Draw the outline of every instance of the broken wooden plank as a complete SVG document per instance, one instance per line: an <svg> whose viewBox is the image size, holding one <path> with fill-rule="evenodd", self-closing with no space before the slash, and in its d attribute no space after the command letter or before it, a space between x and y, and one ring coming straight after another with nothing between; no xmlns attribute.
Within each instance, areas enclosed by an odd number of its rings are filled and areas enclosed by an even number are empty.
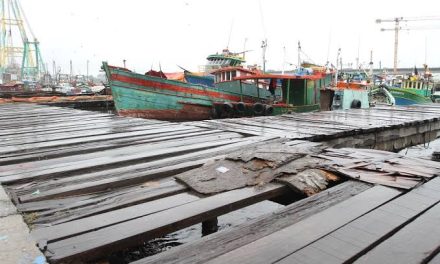
<svg viewBox="0 0 440 264"><path fill-rule="evenodd" d="M186 187L173 181L167 181L155 186L147 188L141 185L131 189L130 191L123 190L122 192L117 190L113 193L109 191L95 197L85 199L81 199L54 209L45 211L37 214L37 218L30 223L48 226L46 224L55 225L110 211L129 206L170 196L187 191Z"/></svg>
<svg viewBox="0 0 440 264"><path fill-rule="evenodd" d="M70 196L71 195L85 194L103 191L117 186L118 188L146 182L162 177L166 177L186 171L200 166L212 159L205 159L188 162L180 163L176 165L163 167L157 169L153 169L145 172L135 172L125 176L121 175L100 180L96 180L91 182L82 182L78 184L70 184L64 187L55 188L40 192L23 195L19 197L20 202L23 203L39 201Z"/></svg>
<svg viewBox="0 0 440 264"><path fill-rule="evenodd" d="M222 231L200 239L190 243L181 245L159 254L136 261L132 264L144 264L163 263L186 264L205 263L211 259L257 240L268 235L283 229L291 225L299 222L307 218L366 190L372 187L367 184L359 182L349 181L340 184L315 195L298 201L279 210L268 215L264 215L256 219L249 221L231 229Z"/></svg>
<svg viewBox="0 0 440 264"><path fill-rule="evenodd" d="M160 199L131 206L101 214L80 219L44 228L41 228L31 232L32 237L37 241L44 241L48 243L88 232L97 230L134 219L162 211L168 209L199 200L200 198L194 195L187 193L178 194Z"/></svg>
<svg viewBox="0 0 440 264"><path fill-rule="evenodd" d="M202 199L198 201L177 207L155 214L150 215L102 229L49 244L45 253L49 260L54 263L66 261L70 259L80 260L95 259L115 250L125 248L130 245L137 244L143 241L151 239L203 221L207 218L211 218L246 206L264 200L280 195L288 190L285 186L274 184L270 184L261 188L246 188L223 193Z"/></svg>
<svg viewBox="0 0 440 264"><path fill-rule="evenodd" d="M340 178L334 174L318 169L307 169L296 174L277 178L276 181L286 184L291 188L297 192L304 194L308 196L314 195L326 189L328 185L335 182L340 180Z"/></svg>
<svg viewBox="0 0 440 264"><path fill-rule="evenodd" d="M259 263L272 263L278 261L305 246L341 227L353 220L387 202L400 194L398 190L380 186L376 186L349 199L333 206L304 220L258 240L229 252L205 263L250 263L254 264Z"/></svg>

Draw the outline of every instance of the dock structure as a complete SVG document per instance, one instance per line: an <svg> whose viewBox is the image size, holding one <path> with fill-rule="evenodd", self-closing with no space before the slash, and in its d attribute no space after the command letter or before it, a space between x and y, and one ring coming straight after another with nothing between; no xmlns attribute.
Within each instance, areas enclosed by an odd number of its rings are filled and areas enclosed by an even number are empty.
<svg viewBox="0 0 440 264"><path fill-rule="evenodd" d="M440 106L434 105L392 108L379 108L287 115L272 117L247 118L180 123L120 117L108 114L29 104L6 104L0 106L0 183L31 230L30 235L51 264L105 259L115 253L195 224L214 225L216 217L265 200L295 200L282 209L151 257L140 259L135 263L225 263L229 262L264 263L328 263L355 262L376 263L394 259L398 262L425 263L438 259L440 230L438 225L440 193L440 162L406 158L383 150L398 150L405 147L431 141L440 135ZM236 180L221 184L228 174L237 175ZM372 148L378 151L356 151L353 147Z"/></svg>

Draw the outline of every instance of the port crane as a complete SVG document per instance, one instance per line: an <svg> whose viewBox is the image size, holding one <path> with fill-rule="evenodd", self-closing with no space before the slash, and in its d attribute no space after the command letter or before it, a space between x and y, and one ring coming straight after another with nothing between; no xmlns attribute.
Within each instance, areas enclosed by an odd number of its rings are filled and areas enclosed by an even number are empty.
<svg viewBox="0 0 440 264"><path fill-rule="evenodd" d="M39 43L32 30L21 5L19 0L0 0L0 72L2 81L11 81L16 80L25 81L38 81L46 71L39 47Z"/></svg>
<svg viewBox="0 0 440 264"><path fill-rule="evenodd" d="M394 48L394 66L393 72L397 74L398 54L399 32L401 30L413 30L418 28L410 29L412 28L402 28L400 25L401 22L418 21L427 21L432 20L430 21L440 20L440 17L435 16L431 16L429 17L410 17L406 18L402 17L397 17L390 19L376 19L376 23L380 24L381 23L387 23L389 22L394 23L394 28L381 28L381 31L394 31L395 35Z"/></svg>

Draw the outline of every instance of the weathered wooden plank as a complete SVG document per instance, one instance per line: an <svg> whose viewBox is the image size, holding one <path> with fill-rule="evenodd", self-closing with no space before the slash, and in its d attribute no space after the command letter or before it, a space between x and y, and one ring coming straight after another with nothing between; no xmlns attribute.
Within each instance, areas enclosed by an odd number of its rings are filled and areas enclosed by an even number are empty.
<svg viewBox="0 0 440 264"><path fill-rule="evenodd" d="M147 162L139 163L141 164L119 166L115 168L94 172L69 176L71 177L58 178L46 180L39 182L33 181L32 185L26 184L14 185L10 188L19 195L29 194L39 190L42 194L51 189L61 188L85 182L90 182L97 181L101 179L114 178L120 177L122 181L131 177L132 176L136 182L136 177L143 177L146 171L160 169L164 167L171 167L182 163L191 162L203 161L207 159L207 157L212 158L219 159L229 152L235 151L249 145L256 146L262 144L266 144L270 138L262 138L256 137L247 139L239 142L204 150L201 150L173 157L169 157Z"/></svg>
<svg viewBox="0 0 440 264"><path fill-rule="evenodd" d="M324 237L284 258L280 263L293 263L296 261L310 263L344 263L351 262L381 242L385 240L400 228L409 223L421 214L440 201L440 193L429 188L440 187L440 177L421 186L406 194L401 196L340 228Z"/></svg>
<svg viewBox="0 0 440 264"><path fill-rule="evenodd" d="M97 135L102 135L116 133L127 132L165 128L169 127L170 129L174 126L178 127L178 124L170 124L165 126L162 124L149 124L142 122L123 122L123 120L119 120L109 119L105 120L98 119L100 120L93 120L89 121L85 120L81 120L70 123L62 123L63 125L58 123L51 125L46 125L39 129L35 126L30 126L36 130L29 130L29 126L24 129L12 129L2 130L0 137L2 139L10 141L22 139L24 137L34 136L37 135L41 137L58 137L57 140L63 139L62 137L64 134L66 139L75 134L76 133L83 133L91 130L95 130ZM36 142L40 138L35 138ZM184 127L190 127L189 125Z"/></svg>
<svg viewBox="0 0 440 264"><path fill-rule="evenodd" d="M248 125L257 128L264 129L268 128L269 129L276 129L281 132L290 133L294 132L299 134L320 135L328 133L333 133L334 131L328 129L315 127L312 129L299 126L294 126L284 123L277 124L276 122L265 120L242 119L232 119L230 120L224 120L223 123L228 123L240 125Z"/></svg>
<svg viewBox="0 0 440 264"><path fill-rule="evenodd" d="M225 122L220 120L206 120L206 121L190 123L193 125L198 126L207 126L211 128L218 129L235 132L242 132L247 134L260 135L278 135L282 132L276 129L264 128L258 128L251 125L236 124L230 123Z"/></svg>
<svg viewBox="0 0 440 264"><path fill-rule="evenodd" d="M99 129L79 130L65 133L61 132L53 134L49 133L45 133L39 136L33 135L26 137L21 136L9 139L4 139L4 142L0 143L0 145L4 147L9 146L14 146L34 143L55 141L76 139L84 137L92 137L98 135L102 136L105 135L113 135L117 133L127 133L133 131L140 131L144 133L145 130L155 129L161 129L162 132L168 131L172 131L173 127L184 129L190 129L189 126L176 125L172 125L165 127L162 126L156 127L141 125L143 126L134 126L115 128L110 126ZM160 133L160 131L152 131L152 133Z"/></svg>
<svg viewBox="0 0 440 264"><path fill-rule="evenodd" d="M424 263L429 260L439 252L440 248L440 204L437 204L412 222L408 224L387 240L380 244L357 260L355 263Z"/></svg>
<svg viewBox="0 0 440 264"><path fill-rule="evenodd" d="M65 138L58 140L33 142L17 145L2 147L0 155L8 157L14 156L51 149L63 150L64 148L68 149L72 147L80 147L87 146L87 144L102 144L103 141L108 144L114 142L116 144L125 140L148 139L152 139L169 135L177 134L184 135L184 134L196 131L202 132L204 130L190 127L183 128L175 127L175 131L165 130L161 129L150 131L146 130L129 132L130 131L111 134L87 136L76 138Z"/></svg>
<svg viewBox="0 0 440 264"><path fill-rule="evenodd" d="M160 254L139 260L132 264L173 263L178 264L189 263L204 263L208 260L245 245L303 220L312 215L322 211L370 188L370 185L358 182L351 181L345 182L308 198L300 200L284 208L269 215L265 215L231 229L216 233L193 242L176 247Z"/></svg>
<svg viewBox="0 0 440 264"><path fill-rule="evenodd" d="M69 197L61 199L55 199L38 202L21 203L14 205L16 206L18 211L22 213L35 212L49 210L61 207L71 203L79 200L80 199L87 199L95 196L97 195L92 194L90 195L84 195L80 197L82 198L76 197Z"/></svg>
<svg viewBox="0 0 440 264"><path fill-rule="evenodd" d="M227 192L205 198L195 202L180 206L155 214L150 215L85 234L48 244L46 255L51 262L61 262L69 259L82 260L98 258L116 249L121 249L133 244L175 231L202 221L260 201L272 198L288 191L287 187L275 184L270 184L258 189L254 188L246 188Z"/></svg>
<svg viewBox="0 0 440 264"><path fill-rule="evenodd" d="M120 188L121 187L137 184L153 180L157 178L165 177L177 174L200 166L212 159L205 159L188 162L185 162L170 166L163 167L156 169L149 170L145 172L135 172L128 175L119 175L114 177L98 180L83 182L76 184L71 184L61 187L46 190L37 194L27 194L18 197L21 203L46 200L56 198L66 197L72 195L84 194L97 192L116 187Z"/></svg>
<svg viewBox="0 0 440 264"><path fill-rule="evenodd" d="M32 161L36 161L44 159L48 159L87 153L102 151L110 149L119 148L134 145L150 143L175 139L179 139L199 136L211 134L212 135L217 134L219 135L218 131L209 131L198 129L190 129L190 130L170 132L161 133L160 135L150 135L129 137L113 138L105 139L107 140L100 139L96 143L96 139L90 142L86 142L79 144L59 145L40 148L36 148L30 147L28 150L6 154L0 154L0 165L8 165Z"/></svg>
<svg viewBox="0 0 440 264"><path fill-rule="evenodd" d="M0 182L7 183L16 182L18 181L23 182L28 181L34 178L49 178L53 176L57 176L59 177L62 172L62 176L67 176L71 173L78 172L88 169L93 169L98 170L105 167L107 168L117 166L131 162L140 162L150 160L155 157L174 154L174 155L199 150L235 143L240 141L241 139L236 137L232 139L228 138L203 143L193 144L189 146L185 145L176 147L171 147L160 149L155 149L155 146L142 146L144 145L133 147L131 145L129 150L122 149L107 151L112 153L116 152L127 151L116 156L108 156L98 157L88 160L83 160L91 154L86 154L82 156L82 160L59 164L54 164L53 166L40 168L37 167L39 162L34 162L27 165L30 167L24 169L8 171L4 172L2 168L0 168ZM133 152L136 154L128 154ZM55 159L50 161L55 161Z"/></svg>
<svg viewBox="0 0 440 264"><path fill-rule="evenodd" d="M118 156L130 153L164 149L176 147L183 147L187 145L191 148L191 144L202 144L208 142L230 140L232 141L238 138L242 138L242 136L236 133L226 132L211 135L210 134L191 137L187 138L161 142L160 144L154 142L132 146L117 148L97 153L86 153L72 157L65 157L49 160L44 160L37 162L24 163L20 165L9 165L0 167L0 175L2 176L18 174L24 171L26 172L33 171L39 171L57 167L61 167L69 163L80 162L86 160L91 160L97 158L105 157L106 155L111 156Z"/></svg>
<svg viewBox="0 0 440 264"><path fill-rule="evenodd" d="M376 186L349 199L312 216L300 222L234 250L227 253L207 262L208 263L271 263L278 261L305 246L324 236L342 226L379 206L400 194L398 190L380 186Z"/></svg>
<svg viewBox="0 0 440 264"><path fill-rule="evenodd" d="M194 195L187 193L182 193L160 199L124 208L77 220L45 228L41 228L31 232L32 237L37 241L41 241L50 242L70 237L110 226L155 213L168 209L199 200L200 198Z"/></svg>
<svg viewBox="0 0 440 264"><path fill-rule="evenodd" d="M156 186L148 188L141 186L134 188L128 188L127 190L111 192L107 192L92 198L76 201L55 209L42 212L37 215L38 218L32 221L33 224L48 225L46 224L55 225L71 221L85 217L114 210L125 207L174 195L186 191L186 187L173 181L167 181Z"/></svg>

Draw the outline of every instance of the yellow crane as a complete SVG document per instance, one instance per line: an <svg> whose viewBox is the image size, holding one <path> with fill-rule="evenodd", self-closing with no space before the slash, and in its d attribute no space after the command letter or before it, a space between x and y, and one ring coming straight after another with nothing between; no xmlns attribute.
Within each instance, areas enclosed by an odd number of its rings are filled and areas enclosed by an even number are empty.
<svg viewBox="0 0 440 264"><path fill-rule="evenodd" d="M376 23L390 22L394 23L394 28L381 28L381 31L394 31L395 33L394 50L394 73L397 73L398 55L399 30L410 30L419 29L417 28L402 28L400 25L401 22L415 21L419 21L440 20L440 17L436 16L430 16L428 17L411 17L407 18L401 17L397 17L390 19L378 19L377 18Z"/></svg>

